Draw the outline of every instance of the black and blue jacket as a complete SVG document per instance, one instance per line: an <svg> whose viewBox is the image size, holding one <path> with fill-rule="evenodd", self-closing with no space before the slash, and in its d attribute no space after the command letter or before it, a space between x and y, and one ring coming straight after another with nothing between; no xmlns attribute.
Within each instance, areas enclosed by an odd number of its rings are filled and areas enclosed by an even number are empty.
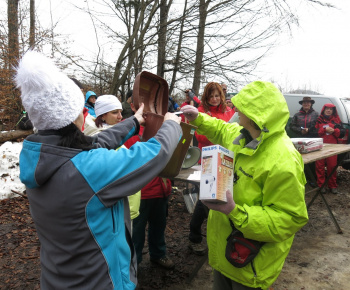
<svg viewBox="0 0 350 290"><path fill-rule="evenodd" d="M95 149L86 151L58 146L60 139L60 135L50 134L33 134L24 141L20 157L20 179L26 186L32 216L35 223L41 246L41 289L133 289L137 286L136 269L136 257L130 234L130 216L127 196L133 194L142 188L160 173L170 159L182 135L181 126L170 120L164 122L161 128L155 136L146 142L138 142L128 150L122 148L115 152L128 138L138 133L139 124L134 116L98 134L95 140Z"/></svg>

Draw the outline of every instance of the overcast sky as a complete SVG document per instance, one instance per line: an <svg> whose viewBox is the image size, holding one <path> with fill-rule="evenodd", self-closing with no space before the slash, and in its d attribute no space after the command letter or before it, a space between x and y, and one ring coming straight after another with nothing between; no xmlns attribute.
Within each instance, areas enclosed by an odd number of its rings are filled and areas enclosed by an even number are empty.
<svg viewBox="0 0 350 290"><path fill-rule="evenodd" d="M302 5L298 10L300 14L300 28L294 30L292 39L286 38L283 44L273 50L273 53L263 61L259 67L259 70L263 71L262 76L269 80L274 79L284 88L293 88L291 89L304 88L311 89L329 95L338 95L344 97L350 97L350 0L333 0L334 5L338 6L342 10L318 9L311 10Z"/></svg>
<svg viewBox="0 0 350 290"><path fill-rule="evenodd" d="M292 2L298 9L300 27L293 29L292 37L286 33L283 39L259 65L255 74L264 80L274 81L285 91L293 89L309 89L329 95L337 95L350 98L350 0L331 0L340 9L312 9L308 6L299 4L303 0L296 0ZM71 0L37 0L38 14L43 22L43 14L48 22L50 18L48 7L50 2L54 20L60 19L56 32L68 35L75 40L75 45L85 56L93 55L96 40L91 22L88 16L82 13L77 13L70 3L78 3ZM114 57L118 53L117 46L112 47ZM7 0L1 0L3 6Z"/></svg>

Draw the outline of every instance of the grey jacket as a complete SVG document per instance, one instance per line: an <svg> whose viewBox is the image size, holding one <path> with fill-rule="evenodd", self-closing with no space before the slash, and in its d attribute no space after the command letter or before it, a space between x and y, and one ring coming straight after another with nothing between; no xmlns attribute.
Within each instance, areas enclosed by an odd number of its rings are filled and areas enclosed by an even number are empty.
<svg viewBox="0 0 350 290"><path fill-rule="evenodd" d="M20 157L20 179L26 186L32 216L35 223L41 246L41 289L133 289L137 286L136 269L136 257L130 234L130 216L127 197L138 191L160 173L171 157L182 134L181 126L172 120L165 121L155 137L146 142L138 142L128 150L122 148L115 152L128 138L138 133L138 121L132 117L100 133L95 139L95 149L87 151L57 146L61 137L52 133L31 135L24 142Z"/></svg>

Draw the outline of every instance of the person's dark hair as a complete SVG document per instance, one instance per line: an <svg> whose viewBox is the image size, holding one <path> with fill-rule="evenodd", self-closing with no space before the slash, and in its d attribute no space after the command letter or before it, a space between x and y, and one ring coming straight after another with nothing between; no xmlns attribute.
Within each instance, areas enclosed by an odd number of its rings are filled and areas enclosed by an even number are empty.
<svg viewBox="0 0 350 290"><path fill-rule="evenodd" d="M254 121L250 119L250 123L256 130L260 130L261 132L261 129Z"/></svg>
<svg viewBox="0 0 350 290"><path fill-rule="evenodd" d="M97 128L99 128L103 126L104 121L102 120L102 116L104 115L102 115L98 116L95 120L95 124Z"/></svg>
<svg viewBox="0 0 350 290"><path fill-rule="evenodd" d="M132 100L133 103L133 90L129 90L127 93L126 98L127 101L129 97L132 97L131 101Z"/></svg>
<svg viewBox="0 0 350 290"><path fill-rule="evenodd" d="M84 89L84 87L81 83L81 82L74 78L70 78L80 89Z"/></svg>
<svg viewBox="0 0 350 290"><path fill-rule="evenodd" d="M78 149L87 150L93 149L93 142L94 138L84 135L77 127L74 123L72 123L67 126L57 130L62 137L61 138L61 142L60 140L59 146Z"/></svg>

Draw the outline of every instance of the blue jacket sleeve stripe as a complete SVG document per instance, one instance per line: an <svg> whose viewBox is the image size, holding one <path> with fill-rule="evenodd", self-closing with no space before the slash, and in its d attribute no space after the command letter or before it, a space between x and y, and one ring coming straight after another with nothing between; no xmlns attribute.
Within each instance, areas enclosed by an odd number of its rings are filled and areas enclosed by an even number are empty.
<svg viewBox="0 0 350 290"><path fill-rule="evenodd" d="M146 142L138 142L129 149L121 148L118 151L101 148L83 152L72 158L72 162L84 177L94 192L96 193L106 186L130 174L135 173L135 178L133 182L137 183L142 171L136 173L135 171L146 164L157 156L161 149L161 145L154 137ZM124 196L122 192L119 196ZM101 170L96 171L97 167Z"/></svg>
<svg viewBox="0 0 350 290"><path fill-rule="evenodd" d="M20 168L21 168L19 177L22 183L23 183L29 188L33 188L38 187L38 183L36 182L35 175L36 165L38 164L40 156L41 148L42 144L40 143L36 143L25 140L24 139L23 148L20 154ZM35 166L32 165L35 164Z"/></svg>
<svg viewBox="0 0 350 290"><path fill-rule="evenodd" d="M134 136L135 132L135 128L134 126L124 139L122 139L122 144L124 144L130 137Z"/></svg>

